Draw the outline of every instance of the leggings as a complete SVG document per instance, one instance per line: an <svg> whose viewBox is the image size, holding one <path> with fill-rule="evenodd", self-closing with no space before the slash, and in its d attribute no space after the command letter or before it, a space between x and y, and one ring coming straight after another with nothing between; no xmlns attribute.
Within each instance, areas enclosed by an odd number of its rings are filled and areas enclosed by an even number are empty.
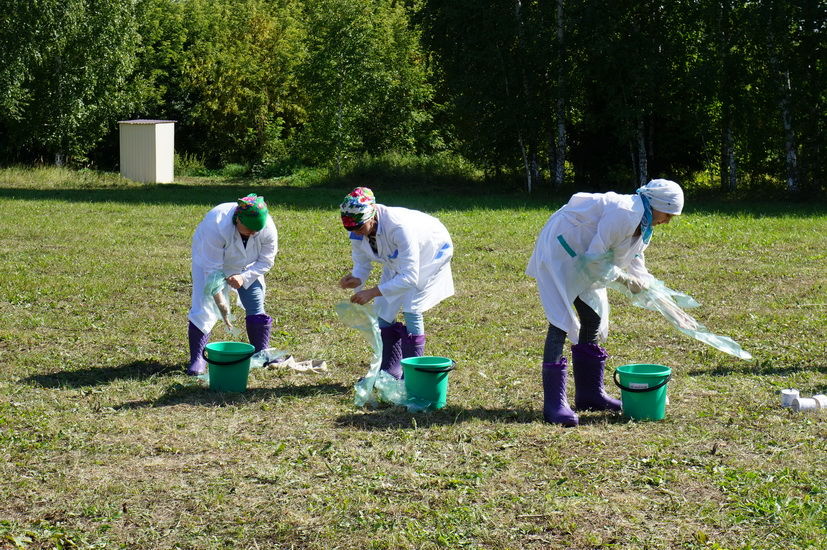
<svg viewBox="0 0 827 550"><path fill-rule="evenodd" d="M424 320L422 314L419 313L403 312L403 315L408 334L415 335L424 335ZM390 326L392 323L383 319L380 317L378 320L380 329Z"/></svg>
<svg viewBox="0 0 827 550"><path fill-rule="evenodd" d="M245 289L243 286L237 289L241 302L245 310L247 316L253 315L264 314L264 290L260 281L256 280L250 287Z"/></svg>
<svg viewBox="0 0 827 550"><path fill-rule="evenodd" d="M601 319L594 310L578 297L574 302L574 306L578 314L581 324L579 332L579 343L597 343L599 328ZM543 363L556 363L560 361L562 357L563 347L566 339L567 333L561 329L549 323L548 331L545 342L543 358Z"/></svg>

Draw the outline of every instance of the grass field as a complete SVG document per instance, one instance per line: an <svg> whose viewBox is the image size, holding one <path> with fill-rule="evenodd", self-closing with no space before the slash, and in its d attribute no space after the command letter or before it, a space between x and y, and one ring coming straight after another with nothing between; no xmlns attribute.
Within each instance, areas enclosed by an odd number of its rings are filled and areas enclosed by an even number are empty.
<svg viewBox="0 0 827 550"><path fill-rule="evenodd" d="M334 285L349 267L349 245L335 209L348 188L191 178L174 185L141 185L93 172L0 169L0 544L0 548L275 548L352 549L509 548L827 548L827 414L798 414L780 407L779 389L795 386L804 395L827 393L827 208L822 204L690 200L685 216L657 230L646 260L653 274L704 304L692 313L712 330L732 337L756 358L743 362L681 335L657 315L625 304L613 293L608 369L635 361L671 365L670 403L665 421L634 423L606 413L582 413L579 428L567 429L542 423L540 361L546 325L533 282L523 272L537 233L563 198L392 187L376 187L380 202L426 210L440 217L454 236L456 296L427 313L428 353L455 358L459 367L451 374L448 407L438 412L414 415L397 408L355 409L352 385L367 369L370 351L357 332L341 326L333 306L350 295ZM267 309L275 319L273 344L302 359L325 358L331 370L327 375L255 370L246 394L215 394L184 375L190 236L209 207L248 193L257 192L268 200L280 233L280 253L268 278Z"/></svg>

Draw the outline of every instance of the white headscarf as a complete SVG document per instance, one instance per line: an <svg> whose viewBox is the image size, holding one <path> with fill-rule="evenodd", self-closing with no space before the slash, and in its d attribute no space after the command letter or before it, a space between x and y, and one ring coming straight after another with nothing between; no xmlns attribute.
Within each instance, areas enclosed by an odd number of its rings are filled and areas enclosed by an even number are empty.
<svg viewBox="0 0 827 550"><path fill-rule="evenodd" d="M672 181L664 179L655 179L638 189L638 193L644 195L649 201L651 208L667 214L680 215L684 204L684 196L681 187L676 183Z"/></svg>

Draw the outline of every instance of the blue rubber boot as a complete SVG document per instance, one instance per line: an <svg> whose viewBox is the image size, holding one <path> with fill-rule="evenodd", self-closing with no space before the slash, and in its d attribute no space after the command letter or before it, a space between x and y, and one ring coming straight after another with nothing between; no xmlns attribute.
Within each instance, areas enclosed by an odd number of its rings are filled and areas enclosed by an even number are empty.
<svg viewBox="0 0 827 550"><path fill-rule="evenodd" d="M573 372L575 387L575 409L580 410L600 411L604 410L615 411L621 411L621 401L606 394L604 387L604 375L605 361L608 357L607 351L594 342L572 345L572 354Z"/></svg>
<svg viewBox="0 0 827 550"><path fill-rule="evenodd" d="M404 358L413 357L420 357L424 355L424 351L426 340L426 335L418 335L408 334L406 330L402 339L402 354Z"/></svg>
<svg viewBox="0 0 827 550"><path fill-rule="evenodd" d="M402 378L403 374L403 369L401 363L403 357L402 350L402 340L405 330L403 324L396 322L388 326L380 329L380 333L382 341L382 360L380 370L384 371L398 380Z"/></svg>
<svg viewBox="0 0 827 550"><path fill-rule="evenodd" d="M209 340L209 333L204 333L199 329L190 321L188 325L188 336L190 357L188 367L186 371L187 375L196 376L205 373L207 368L206 363L202 356L204 350Z"/></svg>
<svg viewBox="0 0 827 550"><path fill-rule="evenodd" d="M546 422L571 427L579 425L579 419L569 406L566 393L567 369L567 361L563 356L557 363L542 363L542 374L544 397L543 415Z"/></svg>
<svg viewBox="0 0 827 550"><path fill-rule="evenodd" d="M250 315L246 317L246 328L248 337L250 344L254 346L256 353L268 348L271 334L272 318L265 314L259 314L255 315Z"/></svg>

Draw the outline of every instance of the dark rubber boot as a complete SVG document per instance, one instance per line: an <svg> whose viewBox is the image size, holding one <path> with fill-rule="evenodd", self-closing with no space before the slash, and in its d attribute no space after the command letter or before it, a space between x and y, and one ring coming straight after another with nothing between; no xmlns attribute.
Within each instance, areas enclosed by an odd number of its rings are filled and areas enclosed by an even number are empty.
<svg viewBox="0 0 827 550"><path fill-rule="evenodd" d="M205 334L190 321L188 324L188 335L190 359L188 367L186 371L187 375L196 376L205 373L207 368L206 363L202 356L202 354L209 339L209 333Z"/></svg>
<svg viewBox="0 0 827 550"><path fill-rule="evenodd" d="M546 422L570 427L577 426L579 422L577 415L573 412L568 403L566 393L567 369L567 360L563 357L556 363L542 363L542 374L544 397L543 415Z"/></svg>
<svg viewBox="0 0 827 550"><path fill-rule="evenodd" d="M256 353L268 348L271 334L272 318L265 314L258 314L256 315L250 315L246 317L246 328L248 337L250 344L254 346Z"/></svg>
<svg viewBox="0 0 827 550"><path fill-rule="evenodd" d="M426 340L426 335L415 335L409 334L405 331L402 341L402 354L404 358L413 357L420 357L424 355L424 351Z"/></svg>
<svg viewBox="0 0 827 550"><path fill-rule="evenodd" d="M403 374L403 370L401 365L402 353L402 339L405 332L404 325L398 322L396 322L388 326L380 329L380 333L382 341L382 362L379 369L386 372L398 380L402 378Z"/></svg>
<svg viewBox="0 0 827 550"><path fill-rule="evenodd" d="M573 371L575 386L575 409L580 410L590 410L599 411L603 410L616 411L621 411L621 401L610 396L604 391L604 373L605 361L608 356L605 350L595 343L572 344L572 353Z"/></svg>

